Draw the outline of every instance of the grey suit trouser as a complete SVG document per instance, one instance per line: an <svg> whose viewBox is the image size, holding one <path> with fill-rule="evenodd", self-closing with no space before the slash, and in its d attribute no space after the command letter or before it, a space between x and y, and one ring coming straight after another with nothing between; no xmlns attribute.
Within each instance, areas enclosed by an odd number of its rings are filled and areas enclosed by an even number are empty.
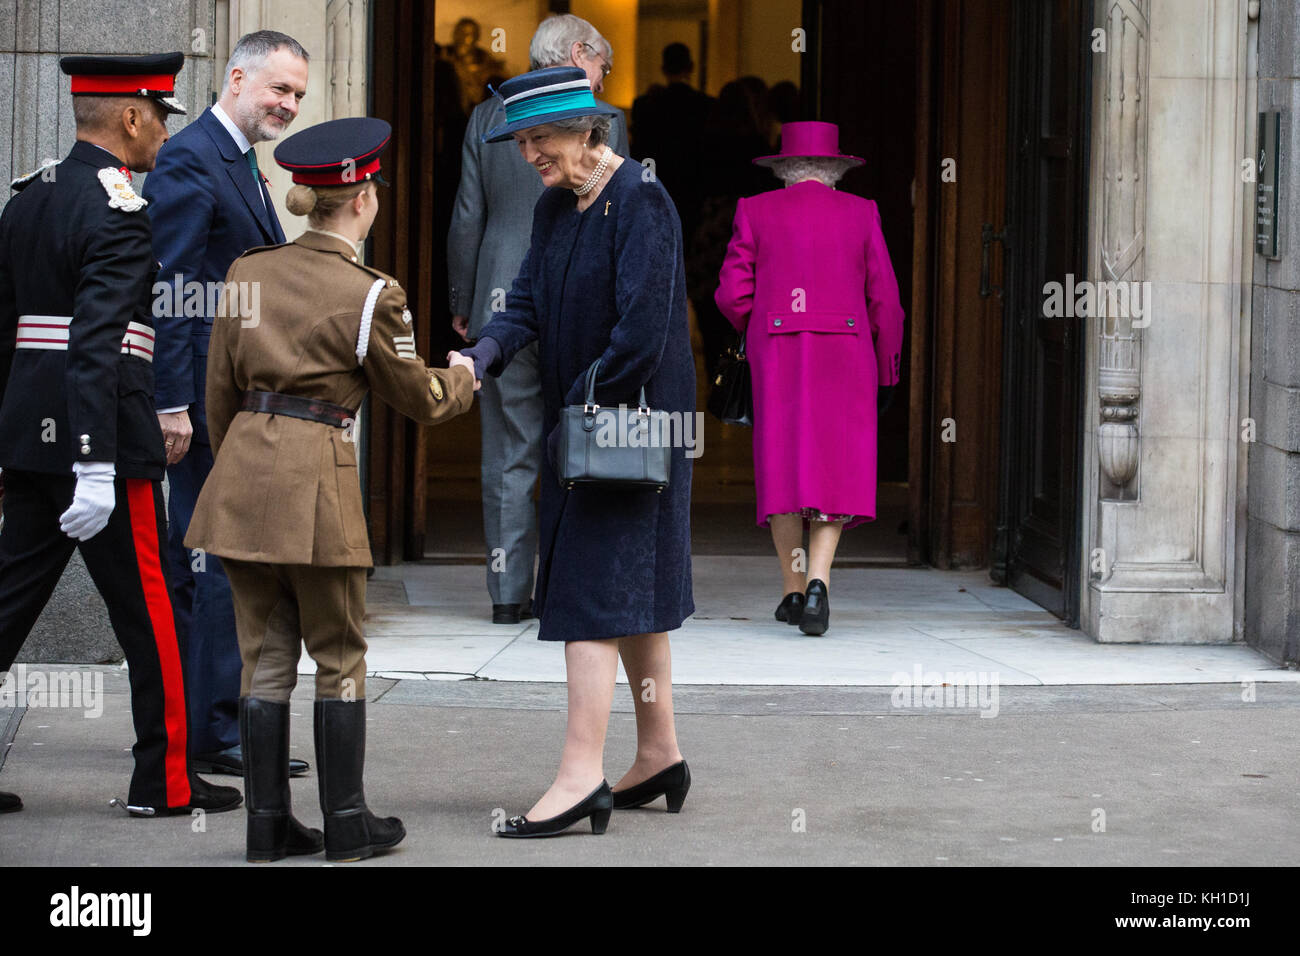
<svg viewBox="0 0 1300 956"><path fill-rule="evenodd" d="M500 377L484 376L480 393L481 436L482 440L481 479L488 590L493 604L526 604L532 597L538 521L533 495L542 463L543 445L543 415L537 343L517 352Z"/></svg>

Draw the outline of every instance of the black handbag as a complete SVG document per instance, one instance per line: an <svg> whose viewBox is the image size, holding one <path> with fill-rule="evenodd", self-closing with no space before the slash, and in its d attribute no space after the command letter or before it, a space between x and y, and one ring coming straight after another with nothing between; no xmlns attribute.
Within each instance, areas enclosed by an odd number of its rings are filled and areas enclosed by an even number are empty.
<svg viewBox="0 0 1300 956"><path fill-rule="evenodd" d="M659 493L669 484L672 452L669 414L665 411L649 409L644 387L640 389L638 407L603 408L595 403L595 384L599 363L597 359L586 373L585 404L565 406L558 422L554 465L562 487L572 489L579 485L622 487L630 490L654 488Z"/></svg>
<svg viewBox="0 0 1300 956"><path fill-rule="evenodd" d="M752 426L754 417L751 370L745 354L745 338L742 334L737 346L728 348L719 358L718 369L708 402L708 410L725 424Z"/></svg>

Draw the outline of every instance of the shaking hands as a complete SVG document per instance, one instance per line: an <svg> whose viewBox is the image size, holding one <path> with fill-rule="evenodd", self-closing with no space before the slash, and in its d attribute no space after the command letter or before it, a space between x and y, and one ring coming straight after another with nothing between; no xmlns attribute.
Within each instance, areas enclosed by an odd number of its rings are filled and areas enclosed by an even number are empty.
<svg viewBox="0 0 1300 956"><path fill-rule="evenodd" d="M467 368L474 377L474 390L477 391L482 387L481 377L477 374L474 361L469 357L457 351L454 350L447 353L447 359L449 368L459 366Z"/></svg>

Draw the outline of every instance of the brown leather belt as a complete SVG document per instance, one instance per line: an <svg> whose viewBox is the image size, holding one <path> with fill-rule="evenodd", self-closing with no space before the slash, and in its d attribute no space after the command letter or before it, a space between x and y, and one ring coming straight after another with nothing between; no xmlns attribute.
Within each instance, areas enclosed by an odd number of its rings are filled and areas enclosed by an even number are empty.
<svg viewBox="0 0 1300 956"><path fill-rule="evenodd" d="M240 410L245 411L283 415L322 423L344 429L355 420L355 412L345 407L328 402L271 392L250 391L244 393Z"/></svg>

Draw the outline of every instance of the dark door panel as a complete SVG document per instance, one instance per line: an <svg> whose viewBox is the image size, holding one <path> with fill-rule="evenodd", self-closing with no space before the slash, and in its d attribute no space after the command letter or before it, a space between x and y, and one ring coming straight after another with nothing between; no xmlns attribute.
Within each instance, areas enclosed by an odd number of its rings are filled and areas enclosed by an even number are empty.
<svg viewBox="0 0 1300 956"><path fill-rule="evenodd" d="M1079 464L1082 427L1082 319L1044 317L1044 283L1086 279L1085 259L1087 122L1089 109L1089 4L1084 0L1012 0L1009 97L1009 157L1007 177L1007 228L1012 238L1006 258L1003 397L998 526L992 559L993 575L1077 627L1080 565L1078 527L1080 500Z"/></svg>

